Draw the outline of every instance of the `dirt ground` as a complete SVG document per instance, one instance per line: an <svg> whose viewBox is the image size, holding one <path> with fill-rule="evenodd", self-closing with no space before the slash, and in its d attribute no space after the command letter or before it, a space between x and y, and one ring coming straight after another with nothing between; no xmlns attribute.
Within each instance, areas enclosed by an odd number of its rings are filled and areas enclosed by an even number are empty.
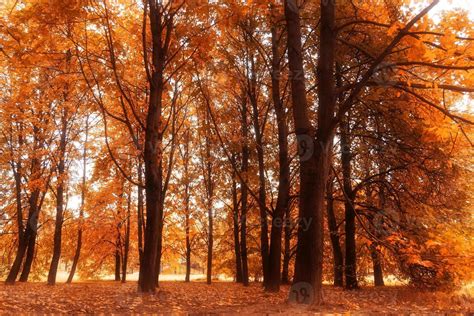
<svg viewBox="0 0 474 316"><path fill-rule="evenodd" d="M320 308L286 303L290 288L286 285L279 294L265 293L260 284L252 284L248 287L228 282L217 282L210 286L201 282L186 283L185 282L161 282L159 292L154 295L143 295L137 292L137 282L130 282L125 284L112 282L83 282L70 285L62 284L51 286L40 283L17 284L13 286L0 285L0 314L33 313L65 313L83 314L96 313L133 314L137 313L170 314L341 314L415 314L472 314L474 307L473 296L439 292L423 292L405 287L363 288L358 291L345 291L332 287L324 287L324 303Z"/></svg>

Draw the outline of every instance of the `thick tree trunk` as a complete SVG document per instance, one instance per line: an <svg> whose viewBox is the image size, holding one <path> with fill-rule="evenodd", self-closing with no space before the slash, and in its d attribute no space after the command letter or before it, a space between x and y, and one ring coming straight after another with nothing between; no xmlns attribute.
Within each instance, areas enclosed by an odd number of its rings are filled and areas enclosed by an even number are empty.
<svg viewBox="0 0 474 316"><path fill-rule="evenodd" d="M334 210L334 199L333 194L334 178L328 180L327 201L327 218L330 238L332 247L333 257L334 262L333 263L334 268L333 269L334 277L333 282L335 286L343 287L344 267L344 261L342 249L340 243L340 237L336 218Z"/></svg>
<svg viewBox="0 0 474 316"><path fill-rule="evenodd" d="M271 291L279 291L281 278L281 269L282 233L284 222L284 217L288 207L290 174L288 154L288 145L287 140L288 132L285 111L280 95L280 58L278 36L276 26L273 26L271 30L272 34L272 98L277 120L279 153L279 177L277 203L273 214L271 232L271 237L269 255L269 271L268 280L266 284L266 290Z"/></svg>
<svg viewBox="0 0 474 316"><path fill-rule="evenodd" d="M146 202L146 221L143 256L140 267L139 282L139 289L141 292L154 293L156 288L159 271L159 259L161 256L161 245L163 218L163 211L161 207L162 197L162 140L163 136L162 121L162 115L163 73L169 42L163 40L163 33L170 34L173 23L172 19L167 22L165 31L163 27L162 5L150 0L148 1L151 32L152 36L152 61L153 67L149 84L150 92L149 103L146 121L146 126L144 156L145 170Z"/></svg>
<svg viewBox="0 0 474 316"><path fill-rule="evenodd" d="M290 69L294 125L299 144L299 149L306 147L305 149L299 150L300 160L300 181L299 214L300 226L298 229L298 237L295 267L294 284L301 282L312 284L314 277L314 269L316 265L312 257L314 238L314 218L313 213L316 208L314 194L315 180L317 176L313 154L308 150L314 149L314 131L309 119L306 95L306 88L304 78L300 20L299 11L294 0L285 0L285 14L287 26L289 70ZM302 229L301 221L310 222L308 229ZM309 297L304 299L304 303L309 303Z"/></svg>
<svg viewBox="0 0 474 316"><path fill-rule="evenodd" d="M370 247L372 262L373 260L373 264L374 284L376 286L384 286L383 272L380 252L377 248L377 247L376 243L372 243Z"/></svg>
<svg viewBox="0 0 474 316"><path fill-rule="evenodd" d="M332 145L334 135L332 125L334 117L335 102L334 89L335 84L334 71L335 30L334 24L335 18L335 5L333 1L321 0L320 45L318 64L318 96L319 100L318 117L318 128L316 134L309 119L304 74L299 10L294 1L288 0L285 3L285 13L288 35L288 51L295 130L298 140L300 163L299 227L294 279L295 289L306 287L308 283L311 288L290 297L302 303L322 304L323 230L323 213L326 187L329 168L330 149ZM314 296L303 294L312 291Z"/></svg>
<svg viewBox="0 0 474 316"><path fill-rule="evenodd" d="M159 236L156 254L155 273L155 287L159 287L159 278L161 271L161 266L162 250L163 246L162 237L163 232L164 214L164 194L163 189L161 195L163 200L159 201L160 219L158 230L158 236ZM161 173L160 177L163 178Z"/></svg>
<svg viewBox="0 0 474 316"><path fill-rule="evenodd" d="M314 253L315 231L314 211L316 210L316 202L314 192L316 177L321 176L317 174L315 162L313 154L314 148L314 130L310 122L309 118L304 77L300 21L299 10L294 0L285 0L285 14L287 26L288 50L288 54L291 83L291 91L293 107L293 115L296 135L298 139L298 146L300 158L300 184L299 207L299 221L297 249L295 265L295 273L293 283L295 286L308 284L314 288L305 290L314 291L315 269L316 265ZM312 299L310 295L306 296L300 299L296 296L299 302L304 303L311 303ZM310 224L305 230L301 225L303 221Z"/></svg>

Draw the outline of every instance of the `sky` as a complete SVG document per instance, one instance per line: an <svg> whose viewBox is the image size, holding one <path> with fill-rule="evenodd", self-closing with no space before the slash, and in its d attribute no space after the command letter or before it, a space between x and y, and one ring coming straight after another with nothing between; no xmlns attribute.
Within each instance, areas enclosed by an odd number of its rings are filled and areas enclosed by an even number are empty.
<svg viewBox="0 0 474 316"><path fill-rule="evenodd" d="M436 15L440 13L441 11L455 9L463 9L468 11L470 19L474 21L474 0L441 0L439 4L432 9L432 12L430 12L430 15ZM419 0L414 0L415 4L417 2L422 2Z"/></svg>

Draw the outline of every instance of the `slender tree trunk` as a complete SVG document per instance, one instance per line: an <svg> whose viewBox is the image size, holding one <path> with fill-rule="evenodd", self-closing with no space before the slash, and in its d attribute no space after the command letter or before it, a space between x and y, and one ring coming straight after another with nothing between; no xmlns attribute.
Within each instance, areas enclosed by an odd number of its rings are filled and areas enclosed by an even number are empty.
<svg viewBox="0 0 474 316"><path fill-rule="evenodd" d="M32 265L34 259L36 243L37 231L37 220L38 215L37 213L33 216L37 218L32 218L32 224L31 222L32 227L27 235L29 237L28 240L28 246L22 272L19 279L20 282L27 282L28 280Z"/></svg>
<svg viewBox="0 0 474 316"><path fill-rule="evenodd" d="M185 216L186 216L185 220L186 238L186 269L185 282L190 282L191 266L191 251L190 230L190 219L189 210L188 210Z"/></svg>
<svg viewBox="0 0 474 316"><path fill-rule="evenodd" d="M271 232L271 240L269 254L269 278L266 286L266 290L271 291L279 291L281 278L281 269L282 233L284 222L284 216L288 208L290 170L289 167L287 138L288 134L285 111L280 95L280 59L278 37L276 26L273 26L271 30L272 34L272 98L277 120L279 152L279 178L277 204L273 214Z"/></svg>
<svg viewBox="0 0 474 316"><path fill-rule="evenodd" d="M20 155L17 162L15 168L15 163L16 162L12 161L12 170L14 175L15 183L15 194L16 204L17 218L18 238L18 242L23 239L23 235L25 230L23 220L23 213L22 192L21 194L22 188L22 178L23 174L22 167L22 160ZM18 146L20 151L22 150L23 142L23 137L21 133L23 132L23 125L24 124L20 123L20 134L18 137Z"/></svg>
<svg viewBox="0 0 474 316"><path fill-rule="evenodd" d="M22 272L19 279L20 282L28 282L29 275L34 258L35 252L36 241L38 226L39 213L41 208L42 203L42 199L40 199L41 189L35 189L30 196L29 201L30 208L27 222L28 222L24 236L25 241L27 245L26 253L26 257L24 262ZM32 170L35 170L35 173L40 171L40 163L38 159L33 159L32 166L33 164ZM18 274L18 271L15 273ZM16 274L14 279L15 281Z"/></svg>
<svg viewBox="0 0 474 316"><path fill-rule="evenodd" d="M241 248L242 270L242 282L244 286L248 286L249 284L248 262L247 253L247 217L248 189L245 183L242 180L240 184L241 194L241 206L240 229ZM249 158L248 135L247 110L247 103L244 98L242 106L242 114L241 124L243 141L242 150L242 158L241 173L246 177L248 170Z"/></svg>
<svg viewBox="0 0 474 316"><path fill-rule="evenodd" d="M120 250L118 249L119 245L116 245L115 256L115 281L120 281L121 279L121 259Z"/></svg>
<svg viewBox="0 0 474 316"><path fill-rule="evenodd" d="M241 283L243 282L242 273L242 267L241 248L239 236L239 205L237 195L237 184L233 173L232 181L232 185L233 215L233 223L234 245L234 249L236 269L236 282Z"/></svg>
<svg viewBox="0 0 474 316"><path fill-rule="evenodd" d="M122 265L122 283L126 282L128 263L128 262L130 243L131 210L131 187L129 191L127 194L127 202L126 227L124 245L124 249Z"/></svg>
<svg viewBox="0 0 474 316"><path fill-rule="evenodd" d="M268 223L266 201L266 186L265 175L264 152L264 148L262 130L260 126L259 111L258 107L256 74L255 71L255 62L253 54L251 54L247 57L250 59L250 78L248 78L247 91L252 109L252 119L256 144L258 167L259 190L258 197L258 205L260 213L260 251L264 286L268 282L269 268L269 251L268 228Z"/></svg>
<svg viewBox="0 0 474 316"><path fill-rule="evenodd" d="M14 284L20 269L26 250L27 246L27 242L28 236L26 236L23 221L23 210L21 192L21 179L22 175L21 166L21 159L17 164L17 168L13 168L13 172L15 177L15 192L16 200L17 218L18 240L18 246L15 258L12 266L6 280L6 284ZM14 166L14 164L11 165Z"/></svg>
<svg viewBox="0 0 474 316"><path fill-rule="evenodd" d="M185 280L186 282L190 282L191 267L191 250L190 229L190 209L189 205L190 201L189 192L189 184L187 181L185 191L185 222L186 254L186 273Z"/></svg>
<svg viewBox="0 0 474 316"><path fill-rule="evenodd" d="M139 263L141 264L143 257L143 241L144 221L144 199L143 188L141 185L143 182L141 157L139 157L138 170L137 169L138 175L138 182L139 184L137 188L137 223L138 245Z"/></svg>
<svg viewBox="0 0 474 316"><path fill-rule="evenodd" d="M259 116L257 101L255 94L255 91L253 91L250 98L253 111L253 122L256 141L259 176L259 191L258 200L260 215L260 251L263 275L263 283L265 286L268 281L269 267L269 252L268 229L266 198L266 191L265 174L263 141L260 129ZM255 90L254 86L251 90Z"/></svg>
<svg viewBox="0 0 474 316"><path fill-rule="evenodd" d="M30 194L28 201L28 206L29 208L26 226L25 226L18 243L18 248L14 262L10 270L6 280L6 284L14 284L17 278L23 263L23 270L19 281L27 281L34 254L34 248L36 236L36 231L38 223L39 203L41 192L39 188L35 188ZM40 162L38 158L34 157L31 164L31 170L32 176L38 177L40 173ZM37 135L38 129L36 126L34 130L35 134L35 150L39 148ZM23 228L23 222L17 224ZM17 204L17 213L18 211L18 202ZM18 214L22 217L22 213ZM31 245L32 250L29 249ZM32 242L29 241L33 238Z"/></svg>
<svg viewBox="0 0 474 316"><path fill-rule="evenodd" d="M86 191L87 169L87 148L89 132L89 117L86 118L85 139L83 151L83 169L81 189L81 201L80 208L78 229L76 249L71 268L67 281L68 284L72 283L77 267L79 259L82 246L83 224L84 218L85 196Z"/></svg>
<svg viewBox="0 0 474 316"><path fill-rule="evenodd" d="M285 211L284 220L284 251L283 256L282 279L282 284L290 284L289 271L289 267L291 256L291 221L290 206L289 203Z"/></svg>
<svg viewBox="0 0 474 316"><path fill-rule="evenodd" d="M381 226L383 219L383 215L377 213L372 216L368 218L371 221L370 226L372 229L372 233L377 239L372 242L370 246L371 257L373 262L374 286L384 286L383 270L382 261L382 255L378 247L380 246L379 239L381 238L381 234L379 229ZM385 176L381 176L378 195L379 199L379 209L384 211L385 205L385 192L383 184L385 180Z"/></svg>
<svg viewBox="0 0 474 316"><path fill-rule="evenodd" d="M190 132L188 128L185 134L184 151L183 156L185 185L184 190L184 197L185 219L185 238L186 248L185 252L186 266L185 282L190 282L191 268L191 248L190 225L190 176L189 172L190 152Z"/></svg>
<svg viewBox="0 0 474 316"><path fill-rule="evenodd" d="M48 285L56 285L56 279L57 271L61 254L62 233L64 205L65 175L65 159L67 140L68 120L68 111L64 108L62 116L62 123L60 139L59 150L60 154L57 169L57 176L56 205L56 214L54 236L53 254L48 275Z"/></svg>
<svg viewBox="0 0 474 316"><path fill-rule="evenodd" d="M214 194L213 171L213 167L211 153L210 127L209 108L206 112L205 125L206 123L205 136L205 174L204 179L206 183L207 200L208 218L208 240L207 263L207 284L211 284L212 280L212 271L213 249L214 240L213 239L213 200Z"/></svg>
<svg viewBox="0 0 474 316"><path fill-rule="evenodd" d="M343 287L344 267L344 261L342 249L340 243L340 237L336 218L334 210L334 198L333 196L334 178L330 178L328 182L327 199L327 217L329 232L332 248L333 253L334 267L333 269L334 273L334 278L333 282L335 286Z"/></svg>
<svg viewBox="0 0 474 316"><path fill-rule="evenodd" d="M58 266L61 253L62 228L63 220L63 214L64 192L64 188L63 184L59 184L57 190L57 199L56 212L57 210L56 219L54 237L53 255L48 276L48 285L55 285Z"/></svg>
<svg viewBox="0 0 474 316"><path fill-rule="evenodd" d="M18 246L15 258L6 280L6 284L14 284L21 268L22 263L27 249L29 237L29 233L30 233L29 229L27 227L26 232L22 234L22 238L20 240L19 238Z"/></svg>
<svg viewBox="0 0 474 316"><path fill-rule="evenodd" d="M350 124L347 117L344 117L341 123L341 161L343 177L343 188L345 199L344 207L345 205L345 277L346 281L345 285L346 289L354 289L358 288L357 279L357 272L356 241L355 216L354 202L355 196L352 188L351 179L351 158L352 160L350 133Z"/></svg>
<svg viewBox="0 0 474 316"><path fill-rule="evenodd" d="M208 240L207 261L207 284L211 284L212 280L212 269L213 247L213 218L212 205L212 201L208 206Z"/></svg>

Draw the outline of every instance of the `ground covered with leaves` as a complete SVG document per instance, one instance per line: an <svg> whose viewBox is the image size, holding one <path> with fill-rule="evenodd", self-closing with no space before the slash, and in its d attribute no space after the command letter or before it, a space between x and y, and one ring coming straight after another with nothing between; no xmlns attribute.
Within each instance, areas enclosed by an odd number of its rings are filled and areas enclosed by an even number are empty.
<svg viewBox="0 0 474 316"><path fill-rule="evenodd" d="M318 308L287 303L288 287L284 287L280 293L276 294L265 293L260 284L252 284L248 287L228 282L217 282L210 286L201 282L186 283L182 282L161 282L159 292L155 295L143 295L137 292L136 282L130 282L125 284L110 282L83 282L70 285L62 284L51 286L40 283L19 284L12 286L0 285L0 312L9 314L20 313L153 313L161 314L208 313L223 314L227 313L288 314L351 313L429 314L460 313L466 314L474 312L474 301L468 293L425 292L405 287L363 288L358 291L345 291L332 287L326 287L324 291L325 304Z"/></svg>

